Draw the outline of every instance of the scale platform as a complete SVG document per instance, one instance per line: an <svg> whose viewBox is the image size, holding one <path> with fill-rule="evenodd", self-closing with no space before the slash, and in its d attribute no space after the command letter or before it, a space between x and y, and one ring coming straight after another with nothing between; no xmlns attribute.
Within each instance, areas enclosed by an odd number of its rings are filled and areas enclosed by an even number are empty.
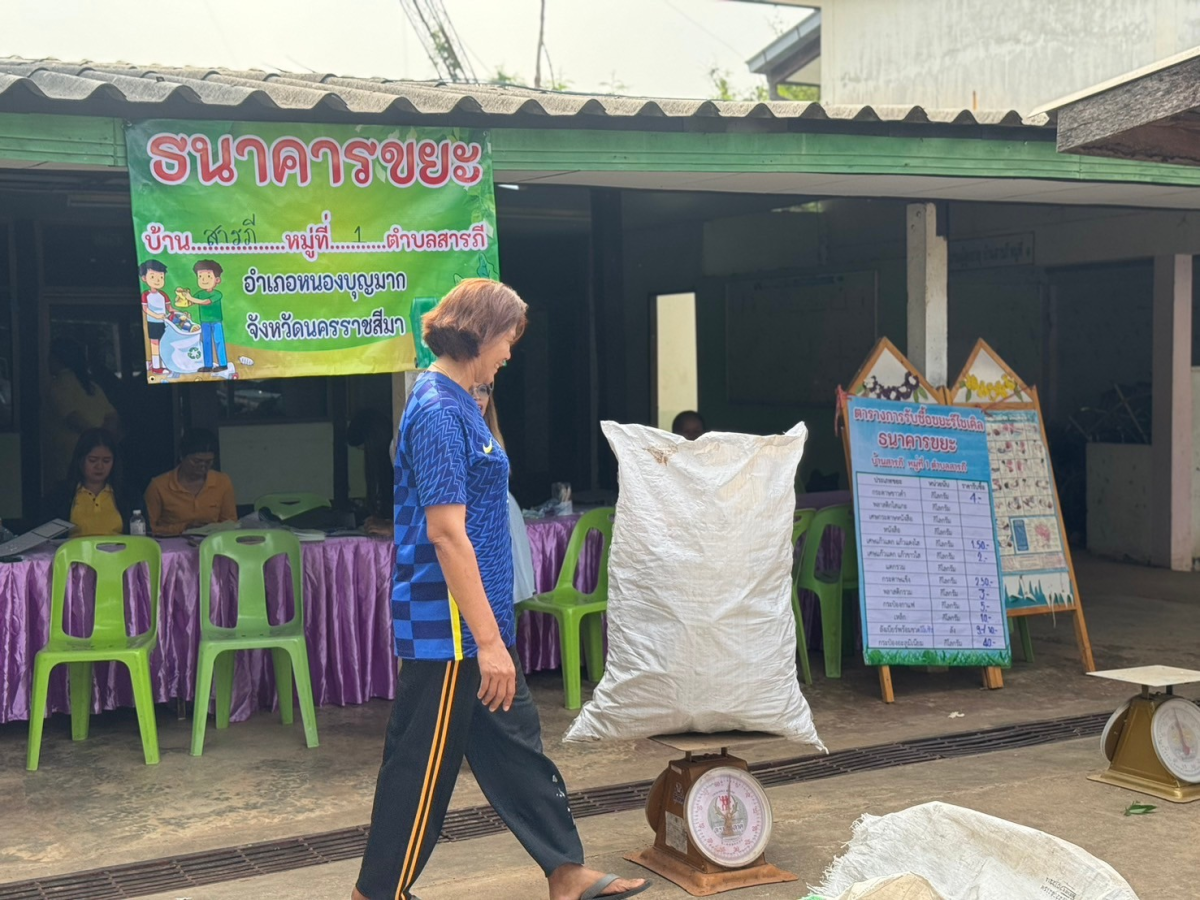
<svg viewBox="0 0 1200 900"><path fill-rule="evenodd" d="M1090 676L1129 683L1151 688L1171 688L1177 685L1195 683L1200 683L1200 671L1160 665L1150 665L1137 667L1089 672Z"/></svg>
<svg viewBox="0 0 1200 900"><path fill-rule="evenodd" d="M1102 736L1102 747L1111 764L1104 772L1089 776L1090 780L1117 786L1172 802L1185 803L1200 800L1200 709L1190 701L1174 695L1175 685L1200 683L1200 671L1160 665L1151 665L1086 673L1092 676L1138 685L1142 692L1121 706L1110 718ZM1163 707L1174 720L1155 731L1155 717Z"/></svg>

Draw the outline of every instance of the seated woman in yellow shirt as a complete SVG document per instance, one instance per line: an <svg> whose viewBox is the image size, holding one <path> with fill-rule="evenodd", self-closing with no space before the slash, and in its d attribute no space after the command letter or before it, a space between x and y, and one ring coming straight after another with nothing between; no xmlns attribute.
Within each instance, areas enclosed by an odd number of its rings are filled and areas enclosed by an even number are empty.
<svg viewBox="0 0 1200 900"><path fill-rule="evenodd" d="M213 469L218 445L216 436L208 430L194 429L184 433L180 448L180 461L177 467L153 479L145 493L146 512L152 533L157 536L179 535L189 528L237 520L234 489L228 475Z"/></svg>
<svg viewBox="0 0 1200 900"><path fill-rule="evenodd" d="M114 535L127 532L130 515L130 506L121 488L116 441L110 433L102 429L88 429L81 434L74 449L66 480L45 499L44 517L68 519L76 526L71 533L71 537Z"/></svg>

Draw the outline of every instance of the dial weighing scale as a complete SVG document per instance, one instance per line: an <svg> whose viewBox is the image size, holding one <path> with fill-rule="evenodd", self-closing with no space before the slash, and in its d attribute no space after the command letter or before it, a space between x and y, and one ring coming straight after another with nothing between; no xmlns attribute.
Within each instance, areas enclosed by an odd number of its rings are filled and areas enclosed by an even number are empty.
<svg viewBox="0 0 1200 900"><path fill-rule="evenodd" d="M1106 771L1090 776L1090 780L1111 784L1173 802L1184 803L1200 799L1200 706L1188 699L1174 695L1173 686L1200 682L1200 671L1157 665L1087 673L1093 676L1140 685L1141 693L1119 707L1109 719L1102 734L1102 748L1110 764Z"/></svg>
<svg viewBox="0 0 1200 900"><path fill-rule="evenodd" d="M739 888L798 880L796 876L766 862L764 852L772 831L772 811L764 789L751 773L745 760L729 755L725 746L716 754L696 755L687 750L684 758L671 761L652 786L646 805L647 820L656 833L654 846L624 857L674 882L694 896L706 896Z"/></svg>

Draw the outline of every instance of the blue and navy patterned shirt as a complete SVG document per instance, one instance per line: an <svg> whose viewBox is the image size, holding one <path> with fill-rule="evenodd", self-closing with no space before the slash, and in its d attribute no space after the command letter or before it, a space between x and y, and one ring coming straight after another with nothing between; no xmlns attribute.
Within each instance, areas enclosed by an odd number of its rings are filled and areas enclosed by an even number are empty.
<svg viewBox="0 0 1200 900"><path fill-rule="evenodd" d="M477 656L477 646L449 592L428 531L425 508L438 505L465 505L467 533L477 557L484 588L506 647L515 644L512 556L508 522L508 459L493 437L471 396L458 384L439 373L427 372L417 379L400 424L395 463L394 516L395 565L392 594L392 613L396 655L402 659L449 660Z"/></svg>

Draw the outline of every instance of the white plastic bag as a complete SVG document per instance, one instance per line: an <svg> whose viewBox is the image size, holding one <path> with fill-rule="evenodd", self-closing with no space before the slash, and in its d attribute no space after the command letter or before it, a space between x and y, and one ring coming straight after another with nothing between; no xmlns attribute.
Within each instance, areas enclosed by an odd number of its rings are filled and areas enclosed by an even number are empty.
<svg viewBox="0 0 1200 900"><path fill-rule="evenodd" d="M620 490L609 562L608 652L604 677L564 737L566 741L621 740L681 732L764 731L813 744L823 750L797 679L795 626L790 604L791 534L795 505L794 480L808 431L801 422L785 435L761 436L711 432L692 442L651 427L603 422L602 427L619 461Z"/></svg>
<svg viewBox="0 0 1200 900"><path fill-rule="evenodd" d="M856 824L846 852L827 869L823 886L809 889L821 897L835 897L859 882L896 873L914 873L925 878L941 895L956 900L1138 900L1130 885L1109 865L1058 837L969 809L933 801L881 817L865 815Z"/></svg>
<svg viewBox="0 0 1200 900"><path fill-rule="evenodd" d="M827 900L947 900L943 896L934 890L927 880L920 876L909 873L884 877L853 885L837 898L827 898Z"/></svg>

